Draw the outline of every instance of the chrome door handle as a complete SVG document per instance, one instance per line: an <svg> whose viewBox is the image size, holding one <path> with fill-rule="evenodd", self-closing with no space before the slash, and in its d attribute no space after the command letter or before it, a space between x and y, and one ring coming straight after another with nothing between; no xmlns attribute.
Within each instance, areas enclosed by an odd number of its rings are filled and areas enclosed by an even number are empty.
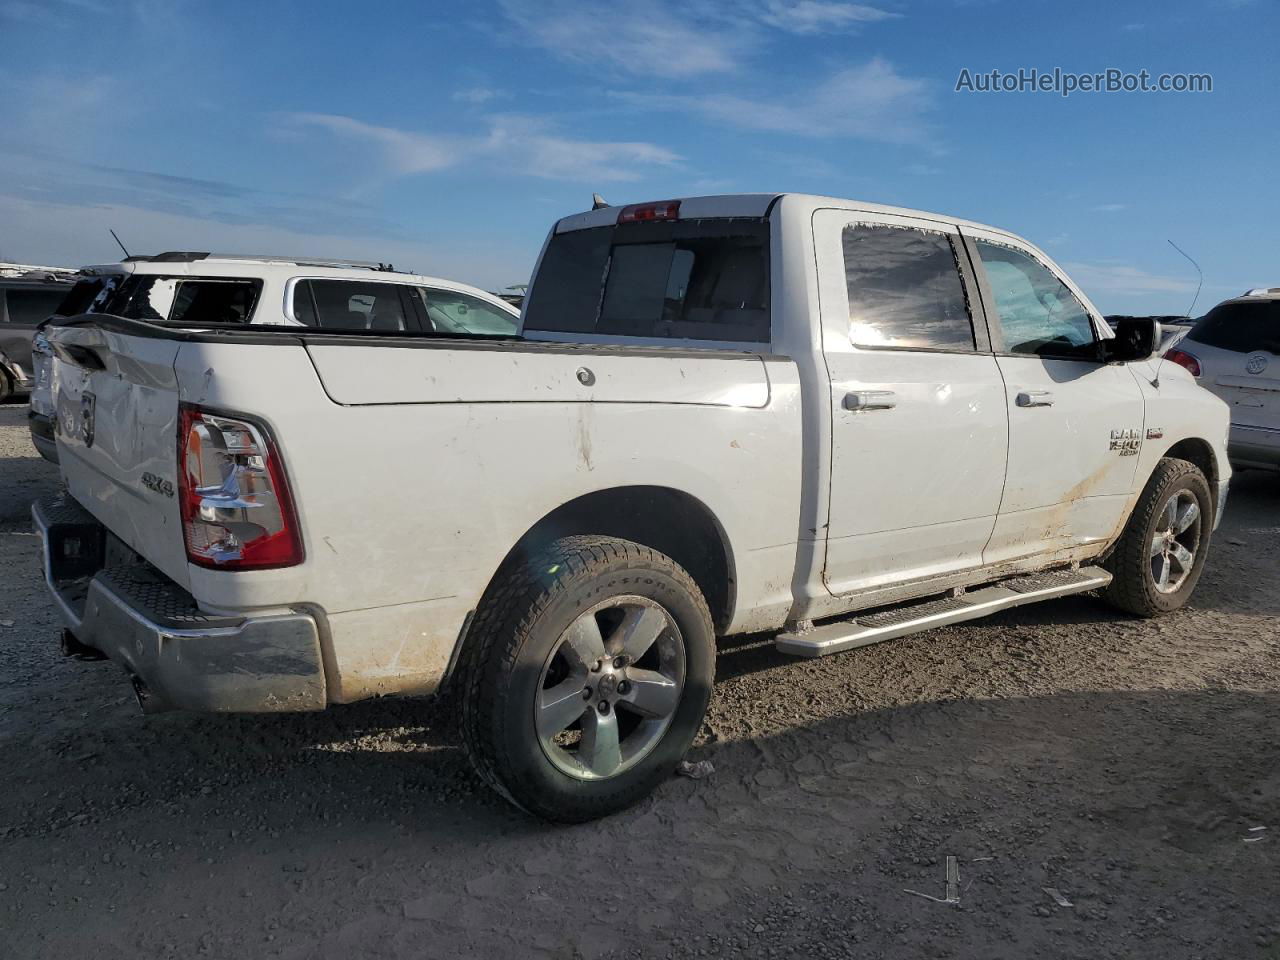
<svg viewBox="0 0 1280 960"><path fill-rule="evenodd" d="M848 411L857 412L891 409L895 407L897 402L895 393L891 391L873 391L855 391L846 394L843 400L843 408Z"/></svg>
<svg viewBox="0 0 1280 960"><path fill-rule="evenodd" d="M1020 407L1039 407L1052 406L1054 402L1052 393L1048 391L1031 390L1027 391L1019 392L1016 397L1016 405Z"/></svg>

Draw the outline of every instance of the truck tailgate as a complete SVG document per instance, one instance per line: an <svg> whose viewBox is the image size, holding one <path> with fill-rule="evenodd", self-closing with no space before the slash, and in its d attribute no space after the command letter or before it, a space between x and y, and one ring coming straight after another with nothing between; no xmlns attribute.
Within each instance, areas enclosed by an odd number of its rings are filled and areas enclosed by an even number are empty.
<svg viewBox="0 0 1280 960"><path fill-rule="evenodd" d="M71 495L119 538L186 589L190 586L177 490L177 446L179 390L173 363L181 344L173 340L118 332L95 326L52 326L48 332L58 370L55 402L61 472Z"/></svg>

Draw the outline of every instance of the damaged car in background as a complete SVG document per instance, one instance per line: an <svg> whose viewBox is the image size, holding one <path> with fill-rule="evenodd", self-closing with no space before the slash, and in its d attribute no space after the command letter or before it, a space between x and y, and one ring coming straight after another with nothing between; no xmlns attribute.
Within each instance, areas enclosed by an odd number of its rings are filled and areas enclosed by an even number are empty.
<svg viewBox="0 0 1280 960"><path fill-rule="evenodd" d="M1228 491L1227 408L1178 364L1158 364L1159 324L1139 319L1110 328L1078 287L1039 248L1004 230L930 213L802 194L699 197L596 209L560 219L547 236L518 326L459 312L437 319L417 280L371 270L340 291L317 269L178 258L145 268L173 278L168 310L136 309L142 291L48 325L64 494L33 505L68 652L109 657L127 670L145 710L302 711L384 695L453 691L469 756L485 780L519 807L550 820L582 822L639 801L672 773L699 731L712 689L717 637L770 630L784 653L817 658L1033 602L1095 590L1123 613L1151 617L1181 609L1197 586ZM292 320L288 325L242 322L257 309ZM189 313L207 295L225 314ZM189 274L218 277L187 290Z"/></svg>

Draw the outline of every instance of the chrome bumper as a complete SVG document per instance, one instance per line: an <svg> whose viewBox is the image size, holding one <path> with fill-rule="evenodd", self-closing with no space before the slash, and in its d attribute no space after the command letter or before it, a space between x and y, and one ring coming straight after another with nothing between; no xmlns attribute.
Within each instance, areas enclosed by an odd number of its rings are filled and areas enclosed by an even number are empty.
<svg viewBox="0 0 1280 960"><path fill-rule="evenodd" d="M78 641L122 665L133 679L145 712L174 709L205 712L291 712L323 709L328 703L316 621L305 613L258 617L223 617L204 614L181 588L144 562L109 563L112 535L71 498L64 495L35 502L31 513L43 543L45 578L66 626Z"/></svg>

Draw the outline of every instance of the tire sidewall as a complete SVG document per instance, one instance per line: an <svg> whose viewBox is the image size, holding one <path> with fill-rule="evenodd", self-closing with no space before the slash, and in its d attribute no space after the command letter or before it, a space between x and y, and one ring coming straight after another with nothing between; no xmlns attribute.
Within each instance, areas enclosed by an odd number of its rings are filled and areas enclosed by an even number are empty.
<svg viewBox="0 0 1280 960"><path fill-rule="evenodd" d="M1194 591L1202 573L1207 556L1212 534L1213 502L1208 483L1201 472L1194 468L1168 478L1153 489L1151 495L1154 507L1139 543L1149 546L1143 553L1145 567L1141 570L1143 586L1150 604L1162 612L1171 612L1185 605ZM1174 593L1162 593L1156 587L1150 567L1149 545L1162 519L1162 507L1172 496L1184 490L1192 494L1196 499L1200 512L1200 537L1191 573Z"/></svg>
<svg viewBox="0 0 1280 960"><path fill-rule="evenodd" d="M567 810L595 804L609 809L637 801L670 775L701 727L714 679L714 639L703 603L672 575L644 564L619 560L589 572L558 594L527 628L509 670L489 680L503 686L499 736L508 765L508 775L522 784L521 795L546 798L547 808L532 811L553 819L581 819L577 815L566 817ZM536 698L544 666L564 630L582 613L609 598L627 595L646 597L661 605L673 618L683 637L685 653L685 684L678 708L660 742L632 768L605 780L579 780L557 769L543 751L535 731ZM568 809L557 809L560 800Z"/></svg>

